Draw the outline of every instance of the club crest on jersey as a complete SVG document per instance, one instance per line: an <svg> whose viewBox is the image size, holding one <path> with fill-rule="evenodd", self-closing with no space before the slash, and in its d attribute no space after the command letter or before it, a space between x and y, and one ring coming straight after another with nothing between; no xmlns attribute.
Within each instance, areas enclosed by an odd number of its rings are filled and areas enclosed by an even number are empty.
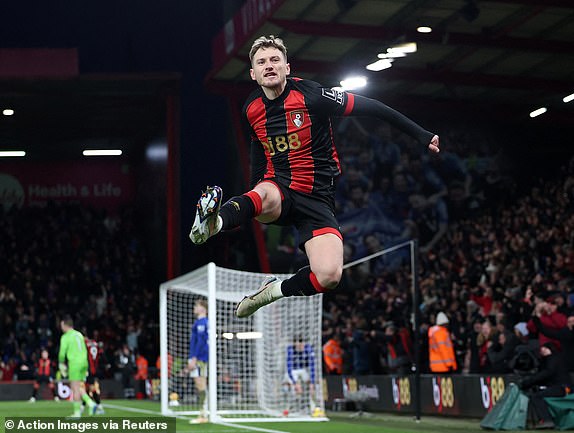
<svg viewBox="0 0 574 433"><path fill-rule="evenodd" d="M292 111L294 112L290 112L290 118L293 124L298 128L302 126L304 122L304 112L302 111Z"/></svg>

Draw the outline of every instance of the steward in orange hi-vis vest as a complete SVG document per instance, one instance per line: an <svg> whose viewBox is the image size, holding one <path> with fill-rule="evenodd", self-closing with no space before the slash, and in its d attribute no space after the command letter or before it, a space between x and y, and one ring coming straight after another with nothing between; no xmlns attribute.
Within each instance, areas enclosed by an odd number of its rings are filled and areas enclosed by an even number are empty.
<svg viewBox="0 0 574 433"><path fill-rule="evenodd" d="M339 375L343 373L343 351L340 344L341 338L336 334L324 344L322 349L323 353L323 357L327 371L325 372L328 374L339 374Z"/></svg>
<svg viewBox="0 0 574 433"><path fill-rule="evenodd" d="M430 370L434 373L445 373L457 370L457 366L455 354L449 331L446 326L449 322L448 317L441 311L437 316L436 325L428 329L429 353Z"/></svg>

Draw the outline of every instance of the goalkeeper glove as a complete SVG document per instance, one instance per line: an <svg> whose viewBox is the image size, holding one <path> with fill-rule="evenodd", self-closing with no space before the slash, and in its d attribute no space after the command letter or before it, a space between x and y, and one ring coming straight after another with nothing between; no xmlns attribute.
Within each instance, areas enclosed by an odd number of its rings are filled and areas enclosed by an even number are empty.
<svg viewBox="0 0 574 433"><path fill-rule="evenodd" d="M59 363L59 371L62 378L67 378L68 374L68 369L67 365L63 363Z"/></svg>

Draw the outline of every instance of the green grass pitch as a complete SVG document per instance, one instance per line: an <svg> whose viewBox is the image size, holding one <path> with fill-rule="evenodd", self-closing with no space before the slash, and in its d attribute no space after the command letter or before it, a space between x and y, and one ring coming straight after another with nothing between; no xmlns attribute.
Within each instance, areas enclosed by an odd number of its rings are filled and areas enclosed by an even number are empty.
<svg viewBox="0 0 574 433"><path fill-rule="evenodd" d="M380 414L365 414L361 416L343 412L328 412L327 416L331 419L327 422L304 422L259 423L226 425L214 424L193 425L189 424L190 417L179 417L176 422L176 429L178 433L190 432L195 433L248 433L252 432L269 433L421 433L468 433L481 432L479 425L480 420L423 416L417 423L411 415ZM6 417L66 417L72 413L72 404L68 402L39 401L35 403L19 401L15 402L0 402L0 432L5 432L4 421ZM131 400L109 400L103 402L106 412L102 417L161 417L159 402Z"/></svg>

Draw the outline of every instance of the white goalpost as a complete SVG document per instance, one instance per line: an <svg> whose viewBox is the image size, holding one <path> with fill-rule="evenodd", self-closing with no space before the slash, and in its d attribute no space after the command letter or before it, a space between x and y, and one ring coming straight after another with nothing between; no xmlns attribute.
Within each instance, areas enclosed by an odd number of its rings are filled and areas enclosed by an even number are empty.
<svg viewBox="0 0 574 433"><path fill-rule="evenodd" d="M200 410L197 393L194 387L193 375L187 368L191 330L194 320L193 307L196 300L203 299L208 302L209 354L208 369L207 414L210 422L305 421L325 421L323 392L321 330L322 318L322 295L284 298L260 309L250 318L238 319L233 312L237 303L246 295L257 289L266 275L223 268L211 263L160 285L160 306L161 406L163 415L197 415ZM303 343L315 361L308 377L294 384L287 374L287 355L297 340ZM284 279L288 275L277 275Z"/></svg>

